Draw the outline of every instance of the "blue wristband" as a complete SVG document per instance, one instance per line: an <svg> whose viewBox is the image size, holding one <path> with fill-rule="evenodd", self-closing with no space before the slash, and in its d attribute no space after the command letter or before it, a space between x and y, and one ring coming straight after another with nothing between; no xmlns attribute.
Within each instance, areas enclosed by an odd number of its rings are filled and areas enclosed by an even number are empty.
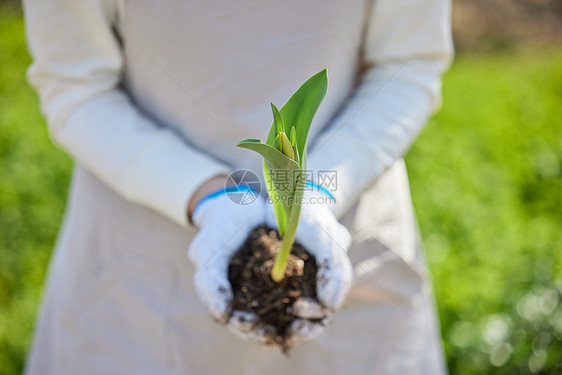
<svg viewBox="0 0 562 375"><path fill-rule="evenodd" d="M233 185L218 190L203 197L199 201L196 205L192 213L192 218L198 209L203 203L207 201L229 193L240 192L253 191L251 192L257 193L254 189L247 185Z"/></svg>
<svg viewBox="0 0 562 375"><path fill-rule="evenodd" d="M321 191L326 194L329 198L334 199L335 199L331 192L327 189L324 187L314 183L307 181L305 184L305 186L310 187L314 190L315 189L319 191Z"/></svg>

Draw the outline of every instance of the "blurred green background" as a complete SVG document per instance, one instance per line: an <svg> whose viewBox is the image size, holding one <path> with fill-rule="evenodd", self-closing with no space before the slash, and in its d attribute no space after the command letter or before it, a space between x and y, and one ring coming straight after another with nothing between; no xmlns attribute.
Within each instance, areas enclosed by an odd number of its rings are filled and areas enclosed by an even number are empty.
<svg viewBox="0 0 562 375"><path fill-rule="evenodd" d="M449 367L452 374L562 374L562 191L562 6L559 1L457 0L455 4L454 27L458 53L455 63L444 78L444 107L430 122L407 156L414 200L434 279ZM44 120L40 114L36 97L26 83L24 73L31 60L26 51L21 10L17 1L0 1L0 374L20 374L31 336L48 260L64 210L71 161L49 141Z"/></svg>

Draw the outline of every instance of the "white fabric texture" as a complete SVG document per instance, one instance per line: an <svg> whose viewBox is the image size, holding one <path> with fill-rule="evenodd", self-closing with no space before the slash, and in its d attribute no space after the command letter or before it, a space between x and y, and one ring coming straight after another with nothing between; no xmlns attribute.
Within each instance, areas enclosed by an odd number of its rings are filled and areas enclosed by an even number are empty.
<svg viewBox="0 0 562 375"><path fill-rule="evenodd" d="M354 282L343 307L332 316L332 321L322 334L298 347L286 358L276 349L263 348L238 338L215 321L198 298L192 280L196 270L186 258L186 249L195 234L194 230L186 231L151 210L126 201L81 166L75 171L66 220L51 265L42 310L26 366L26 374L51 375L116 373L129 374L155 373L160 374L284 374L288 372L318 374L380 373L397 374L444 374L444 362L428 279L415 244L415 227L403 163L397 163L381 176L342 220L354 238L348 254L354 266Z"/></svg>
<svg viewBox="0 0 562 375"><path fill-rule="evenodd" d="M149 11L151 1L130 2L121 15L119 1L91 0L78 6L69 0L50 1L26 0L25 4L30 50L35 60L29 71L30 82L37 88L54 139L81 163L127 199L147 206L183 225L187 225L185 210L187 200L199 184L212 176L228 171L228 166L247 167L259 172L258 159L233 150L236 141L265 133L264 125L271 121L266 103L271 98L287 99L296 86L313 73L329 64L330 91L318 115L311 133L310 168L315 169L334 169L339 171L341 185L338 189L339 217L357 199L358 195L401 155L422 127L439 97L439 75L448 64L452 50L448 26L450 9L448 1L376 1L371 8L364 52L365 63L372 64L343 110L320 137L314 137L338 108L350 89L358 54L349 49L359 46L362 28L343 23L348 30L335 29L342 34L323 34L333 45L320 44L326 48L299 71L292 64L277 67L291 71L271 71L272 65L263 64L255 74L263 73L268 78L259 83L235 82L233 76L224 77L224 53L217 56L221 70L207 61L192 68L189 60L198 61L190 52L204 53L197 49L198 38L184 52L187 62L177 57L165 64L158 61L171 52L169 48L161 54L164 39L156 40L160 19L167 20L169 31L176 31L170 17L183 15L182 10L190 12L194 29L206 13L197 18L197 8L174 11L175 2ZM219 100L216 93L223 93L224 100L240 100L239 90L244 88L247 99L239 103L241 108L248 107L247 101L261 98L259 110L239 119L227 114L222 118L205 110L207 97L201 95L192 108L185 104L198 92L211 90L211 106ZM363 19L363 4L349 5L345 12L333 5L323 4L327 18L340 11L343 22L356 22ZM265 44L287 43L287 36L270 31L259 36ZM210 71L187 90L182 82L189 82L204 69ZM316 52L313 39L296 47L307 48L305 58ZM234 71L245 61L226 61L232 75L249 73ZM126 39L124 54L114 33L116 27ZM315 29L330 20L307 20ZM291 52L287 58L304 58L300 50ZM263 21L253 27L267 27L266 17L260 17ZM129 20L140 12L148 19ZM182 108L192 110L191 114L182 119ZM258 84L268 84L269 97ZM339 47L346 55L332 53L334 47ZM173 64L184 63L185 67L178 72ZM124 77L128 90L124 91L120 84ZM300 11L287 6L286 13ZM216 40L209 40L219 52ZM153 42L154 53L146 49ZM232 82L232 88L224 86L224 82ZM181 97L181 105L172 96ZM280 10L265 8L263 12ZM249 52L240 47L240 54ZM230 4L234 9L242 4ZM131 97L141 108L131 103ZM224 124L232 125L227 131Z"/></svg>
<svg viewBox="0 0 562 375"><path fill-rule="evenodd" d="M308 168L312 170L324 170L337 171L338 179L337 191L333 192L337 202L337 217L343 216L365 188L373 183L380 174L404 154L425 123L428 117L440 104L440 75L449 65L453 49L450 33L450 3L446 1L375 1L371 9L370 22L366 32L365 63L368 67L361 80L344 107L321 135L315 140L309 153Z"/></svg>
<svg viewBox="0 0 562 375"><path fill-rule="evenodd" d="M216 175L231 171L228 167L192 147L172 129L164 127L150 119L137 108L119 85L123 72L123 54L111 28L117 16L116 5L106 1L87 1L79 5L67 0L48 2L30 0L25 4L29 46L35 60L28 73L30 82L37 88L41 98L41 105L47 119L53 139L61 145L80 163L88 168L107 184L129 200L145 205L168 217L180 225L187 226L187 204L191 195L202 182Z"/></svg>
<svg viewBox="0 0 562 375"><path fill-rule="evenodd" d="M416 234L406 174L400 158L439 102L440 76L452 57L449 0L391 0L335 2L313 1L258 2L250 0L220 3L171 0L50 0L24 0L27 36L33 60L28 79L37 90L53 138L75 159L76 165L67 214L52 262L42 310L26 369L26 374L221 374L334 373L443 374L444 368L428 279L416 245ZM276 351L256 346L235 337L214 321L196 295L192 280L196 271L186 259L186 251L196 232L186 221L186 205L194 190L209 177L243 167L261 174L260 156L233 146L241 139L265 136L271 122L269 100L280 106L308 77L327 66L330 89L312 124L309 139L309 169L332 169L338 172L337 216L353 237L348 253L354 267L354 281L348 297L323 334L297 348L288 360ZM359 77L359 65L369 66Z"/></svg>

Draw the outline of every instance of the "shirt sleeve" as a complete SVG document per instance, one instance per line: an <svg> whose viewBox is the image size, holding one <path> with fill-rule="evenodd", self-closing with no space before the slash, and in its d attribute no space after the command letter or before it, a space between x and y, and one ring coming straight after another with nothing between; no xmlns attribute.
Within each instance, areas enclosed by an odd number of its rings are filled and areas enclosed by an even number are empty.
<svg viewBox="0 0 562 375"><path fill-rule="evenodd" d="M28 71L28 79L39 93L42 110L46 117L52 138L83 166L127 200L149 207L184 227L189 226L186 213L188 201L196 188L209 177L230 171L227 167L193 147L172 130L161 126L142 114L120 87L123 67L122 49L113 29L117 14L117 1L105 0L24 0L28 44L34 61Z"/></svg>
<svg viewBox="0 0 562 375"><path fill-rule="evenodd" d="M308 169L337 171L337 186L332 191L337 203L337 217L343 216L364 190L368 188L384 170L388 168L405 153L431 114L440 104L441 75L450 63L453 53L451 30L451 9L449 0L375 0L370 10L364 45L364 62L368 67L349 99L324 132L316 139L309 152Z"/></svg>

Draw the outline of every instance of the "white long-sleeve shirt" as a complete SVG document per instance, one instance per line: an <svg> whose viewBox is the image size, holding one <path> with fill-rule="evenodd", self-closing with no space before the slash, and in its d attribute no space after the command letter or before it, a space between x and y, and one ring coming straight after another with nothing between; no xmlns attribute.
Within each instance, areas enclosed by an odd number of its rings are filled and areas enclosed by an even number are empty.
<svg viewBox="0 0 562 375"><path fill-rule="evenodd" d="M29 80L37 90L53 138L81 164L126 199L151 208L183 226L187 226L186 205L194 190L209 177L239 168L249 168L260 172L259 155L234 147L243 138L265 137L271 123L270 100L280 106L310 76L327 66L329 74L328 93L314 121L309 138L309 168L338 171L338 185L335 193L340 217L380 174L405 152L439 101L440 76L452 56L449 0L435 0L317 1L218 1L212 6L207 2L140 0L25 0L26 27L33 63L29 71ZM356 81L360 65L369 65L367 71Z"/></svg>
<svg viewBox="0 0 562 375"><path fill-rule="evenodd" d="M27 32L34 61L29 71L30 82L37 88L52 135L77 161L65 222L52 261L41 316L26 369L28 375L107 374L288 374L445 374L427 280L416 244L415 227L405 170L399 160L439 101L440 75L452 55L449 0L259 0L24 0ZM249 168L261 174L261 156L234 146L241 139L265 137L271 123L270 100L280 107L307 78L327 66L329 74L329 91L315 118L309 137L308 169L337 170L338 213L355 240L347 253L354 264L354 284L343 307L322 335L296 349L288 360L272 348L258 347L237 338L215 322L197 297L190 278L198 271L185 258L186 249L196 230L187 226L186 204L195 189L209 177L238 168ZM358 81L359 65L370 66Z"/></svg>

